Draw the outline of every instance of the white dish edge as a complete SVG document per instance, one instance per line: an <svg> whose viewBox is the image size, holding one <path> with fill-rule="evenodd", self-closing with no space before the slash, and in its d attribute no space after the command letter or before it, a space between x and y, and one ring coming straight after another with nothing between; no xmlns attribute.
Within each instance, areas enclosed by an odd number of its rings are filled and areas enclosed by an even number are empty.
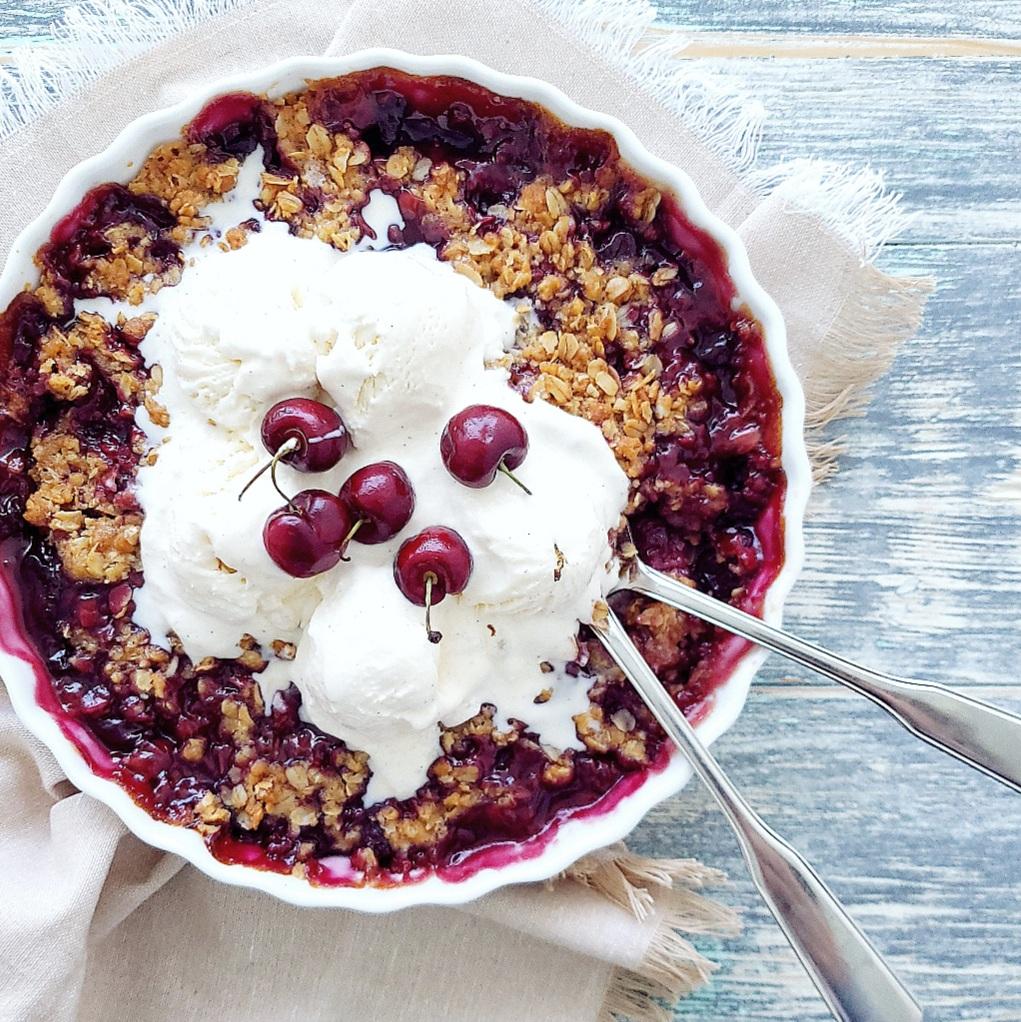
<svg viewBox="0 0 1021 1022"><path fill-rule="evenodd" d="M763 617L779 626L783 604L801 568L804 556L802 526L812 476L804 442L804 395L787 353L785 325L778 308L754 280L744 246L734 231L708 211L686 173L649 153L631 130L615 118L584 108L542 80L500 73L470 58L451 55L420 56L389 49L368 49L341 57L294 57L260 70L217 81L179 104L148 114L129 124L103 152L77 165L63 178L44 211L15 240L0 279L0 309L37 277L31 259L58 219L75 206L87 190L106 181L128 182L142 157L157 143L173 138L209 99L225 92L243 90L277 96L302 87L306 81L384 66L419 75L449 75L469 79L495 92L536 102L570 125L605 130L615 137L622 158L640 173L674 193L689 220L720 242L739 298L761 324L770 363L782 401L782 462L787 482L783 512L785 527L784 565L764 598ZM0 671L20 719L53 753L64 772L76 787L110 806L134 834L151 845L182 856L212 878L233 885L255 888L299 906L348 908L379 913L422 904L461 904L507 884L541 881L559 873L583 855L624 838L653 806L680 790L692 774L681 754L607 812L564 822L537 855L494 868L485 868L456 883L435 876L396 887L314 887L304 879L215 860L197 832L153 819L114 782L96 775L50 714L35 701L35 673L27 662L0 650ZM729 678L716 689L713 705L697 726L702 740L710 744L733 724L742 710L754 675L766 654L754 649L743 656Z"/></svg>

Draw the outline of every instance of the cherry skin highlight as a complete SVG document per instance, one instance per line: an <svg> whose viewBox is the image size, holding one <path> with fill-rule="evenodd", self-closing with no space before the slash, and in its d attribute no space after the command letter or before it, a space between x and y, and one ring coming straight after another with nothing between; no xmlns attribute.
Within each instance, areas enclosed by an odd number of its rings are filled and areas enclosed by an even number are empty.
<svg viewBox="0 0 1021 1022"><path fill-rule="evenodd" d="M270 408L262 422L261 437L268 451L276 457L287 443L292 441L292 449L280 456L280 460L301 472L326 472L338 463L350 447L350 437L340 417L334 409L314 399L296 397L282 400Z"/></svg>
<svg viewBox="0 0 1021 1022"><path fill-rule="evenodd" d="M491 484L499 471L506 474L526 492L531 493L511 472L523 462L528 449L528 439L526 431L515 416L503 409L487 405L472 405L453 416L445 426L440 439L440 452L444 465L453 477L468 487L481 488Z"/></svg>
<svg viewBox="0 0 1021 1022"><path fill-rule="evenodd" d="M282 461L299 471L316 473L329 470L337 464L350 447L350 437L339 415L330 407L313 399L294 397L277 402L264 416L261 428L261 437L266 448L274 456L252 476L239 493L238 500L242 499L249 489L265 472L269 470L273 486L284 499L290 501L277 482L276 473L277 464Z"/></svg>
<svg viewBox="0 0 1021 1022"><path fill-rule="evenodd" d="M320 489L308 489L299 492L288 504L273 512L266 521L263 531L263 540L267 553L282 570L296 578L307 578L326 571L340 562L346 538L352 526L351 516L346 506L336 495Z"/></svg>
<svg viewBox="0 0 1021 1022"><path fill-rule="evenodd" d="M405 541L399 549L394 562L394 575L397 585L408 600L426 608L425 624L429 642L438 643L443 636L431 627L431 609L449 594L456 595L462 593L471 575L473 564L472 554L460 534L446 526L431 526Z"/></svg>
<svg viewBox="0 0 1021 1022"><path fill-rule="evenodd" d="M391 461L382 461L365 466L352 474L341 487L340 498L348 508L354 524L349 538L365 544L378 544L386 541L406 526L415 509L415 493L408 477L400 466Z"/></svg>

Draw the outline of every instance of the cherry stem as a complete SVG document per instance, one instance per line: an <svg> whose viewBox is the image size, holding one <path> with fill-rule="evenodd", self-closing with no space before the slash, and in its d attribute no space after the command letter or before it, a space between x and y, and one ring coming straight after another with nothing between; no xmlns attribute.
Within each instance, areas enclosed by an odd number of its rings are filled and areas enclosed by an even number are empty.
<svg viewBox="0 0 1021 1022"><path fill-rule="evenodd" d="M238 496L239 502L255 482L268 470L274 487L287 503L292 508L291 497L282 491L276 480L276 467L279 461L299 448L301 442L295 437L291 437L283 443L273 456L272 460L261 467L245 485Z"/></svg>
<svg viewBox="0 0 1021 1022"><path fill-rule="evenodd" d="M502 460L501 461L498 466L498 470L508 477L521 488L524 492L530 496L532 495L532 491L522 482L518 479Z"/></svg>
<svg viewBox="0 0 1021 1022"><path fill-rule="evenodd" d="M349 543L353 538L361 527L366 523L367 519L359 518L353 525L342 541L341 546L341 559L346 562L351 559L344 554Z"/></svg>
<svg viewBox="0 0 1021 1022"><path fill-rule="evenodd" d="M425 601L426 613L425 620L427 635L430 642L435 644L440 642L442 638L442 633L431 628L431 619L432 591L433 587L439 580L437 575L433 572L429 571L424 575L425 589Z"/></svg>

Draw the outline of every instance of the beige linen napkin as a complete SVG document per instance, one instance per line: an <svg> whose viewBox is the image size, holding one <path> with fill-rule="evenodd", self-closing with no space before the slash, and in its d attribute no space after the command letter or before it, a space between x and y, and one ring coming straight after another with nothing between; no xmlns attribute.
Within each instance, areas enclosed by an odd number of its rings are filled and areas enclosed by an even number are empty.
<svg viewBox="0 0 1021 1022"><path fill-rule="evenodd" d="M21 728L0 688L0 1020L269 1020L362 1019L378 1022L547 1019L553 1022L608 1022L614 1010L636 1020L670 1017L666 1003L705 980L712 967L682 935L733 930L734 913L694 892L720 875L691 860L641 860L620 847L588 858L555 885L507 889L457 911L425 908L381 918L336 911L299 910L251 892L216 885L179 860L140 845L106 807L72 790L47 751ZM709 205L742 233L758 277L786 315L793 358L806 387L818 468L827 469L835 454L818 429L850 406L918 325L926 282L890 279L870 264L879 243L899 226L896 204L872 175L814 162L764 170L752 167L760 111L654 48L639 52L652 9L641 0L191 0L110 0L70 16L62 43L0 73L0 128L5 172L0 180L0 253L43 206L67 167L102 148L132 118L185 96L193 84L296 54L341 53L373 45L472 55L498 68L550 79L582 103L622 117L651 149L689 171Z"/></svg>

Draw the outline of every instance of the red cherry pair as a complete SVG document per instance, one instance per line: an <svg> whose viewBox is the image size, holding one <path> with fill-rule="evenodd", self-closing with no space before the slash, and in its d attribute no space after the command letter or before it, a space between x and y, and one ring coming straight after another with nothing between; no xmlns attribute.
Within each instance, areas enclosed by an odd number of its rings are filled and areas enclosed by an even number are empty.
<svg viewBox="0 0 1021 1022"><path fill-rule="evenodd" d="M264 531L264 541L268 553L282 569L297 577L308 577L331 569L341 558L351 533L351 514L342 500L326 491L310 489L296 495L289 506L280 509L268 518ZM449 594L456 595L464 590L472 572L473 558L463 538L453 529L433 525L402 543L394 562L394 578L402 593L413 603L426 608L425 627L430 642L437 643L443 638L440 632L432 628L431 610Z"/></svg>
<svg viewBox="0 0 1021 1022"><path fill-rule="evenodd" d="M244 488L239 497L268 469L274 485L288 503L269 516L263 531L264 544L273 561L294 577L309 577L332 568L343 557L346 546L353 538L365 544L382 543L401 530L409 521L414 508L414 491L406 474L397 464L387 461L368 465L349 476L338 496L321 489L307 489L290 498L280 489L274 474L280 460L303 472L323 472L335 467L350 447L350 437L341 419L331 407L308 398L292 398L276 403L265 415L261 429L262 442L274 457Z"/></svg>
<svg viewBox="0 0 1021 1022"><path fill-rule="evenodd" d="M405 472L393 462L385 461L368 465L352 474L343 485L338 496L320 489L305 489L268 517L263 530L263 541L268 554L280 568L295 577L306 578L330 569L343 559L346 548L352 540L367 544L383 543L402 529L410 519L415 505L414 491Z"/></svg>

